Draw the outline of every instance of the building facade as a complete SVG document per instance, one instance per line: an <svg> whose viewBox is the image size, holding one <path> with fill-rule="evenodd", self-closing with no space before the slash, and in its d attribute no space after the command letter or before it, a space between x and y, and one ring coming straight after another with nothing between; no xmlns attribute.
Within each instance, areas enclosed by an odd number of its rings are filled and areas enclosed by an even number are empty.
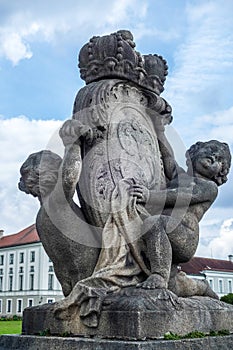
<svg viewBox="0 0 233 350"><path fill-rule="evenodd" d="M41 243L34 224L19 233L7 236L0 236L0 316L22 315L24 308L30 306L53 302L63 298L62 289L54 273L52 261L48 257Z"/></svg>
<svg viewBox="0 0 233 350"><path fill-rule="evenodd" d="M233 256L229 255L227 260L212 259L210 258L195 257L187 263L181 264L180 265L181 270L185 272L189 277L193 278L206 279L209 283L211 287L214 291L220 298L224 295L231 293L233 293Z"/></svg>

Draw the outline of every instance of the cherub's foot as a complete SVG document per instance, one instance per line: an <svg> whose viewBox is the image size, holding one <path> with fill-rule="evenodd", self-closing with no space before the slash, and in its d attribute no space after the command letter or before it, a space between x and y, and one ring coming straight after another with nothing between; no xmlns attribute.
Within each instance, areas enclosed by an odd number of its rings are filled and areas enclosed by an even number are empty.
<svg viewBox="0 0 233 350"><path fill-rule="evenodd" d="M158 289L167 288L167 284L164 278L158 274L152 274L143 282L137 285L137 287L143 288L146 289Z"/></svg>
<svg viewBox="0 0 233 350"><path fill-rule="evenodd" d="M218 295L212 290L207 280L192 279L192 278L187 277L186 273L182 271L181 271L174 276L169 282L169 290L170 290L180 297L202 296L207 296L215 299L219 299Z"/></svg>

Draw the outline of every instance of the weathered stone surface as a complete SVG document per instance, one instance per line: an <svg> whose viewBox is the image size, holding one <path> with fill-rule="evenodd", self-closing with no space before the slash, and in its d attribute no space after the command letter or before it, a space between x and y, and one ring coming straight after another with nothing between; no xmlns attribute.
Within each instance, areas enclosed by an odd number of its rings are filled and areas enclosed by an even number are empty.
<svg viewBox="0 0 233 350"><path fill-rule="evenodd" d="M207 333L213 330L217 331L227 329L233 332L233 306L208 297L178 298L172 293L153 291L148 291L147 296L142 296L140 292L119 297L110 297L108 301L110 306L106 305L101 313L98 327L94 328L86 327L80 319L77 308L73 308L60 315L63 319L54 316L56 312L57 303L46 305L39 307L28 308L24 311L23 328L23 334L38 334L42 331L49 329L50 333L54 335L60 335L65 332L78 336L94 336L106 338L131 339L151 339L163 337L166 332L170 332L184 335L196 330Z"/></svg>
<svg viewBox="0 0 233 350"><path fill-rule="evenodd" d="M53 349L60 350L204 350L232 350L233 339L233 335L221 337L210 337L194 339L190 339L171 341L160 340L148 341L127 341L99 339L69 338L32 336L9 335L0 336L0 350L55 350Z"/></svg>

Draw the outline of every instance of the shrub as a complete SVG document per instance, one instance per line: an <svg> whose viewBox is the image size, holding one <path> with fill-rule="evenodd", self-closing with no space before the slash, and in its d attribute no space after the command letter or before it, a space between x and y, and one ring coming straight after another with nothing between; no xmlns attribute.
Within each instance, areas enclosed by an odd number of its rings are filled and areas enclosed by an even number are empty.
<svg viewBox="0 0 233 350"><path fill-rule="evenodd" d="M17 315L9 316L3 315L2 317L1 315L0 321L21 321L22 319L22 317Z"/></svg>
<svg viewBox="0 0 233 350"><path fill-rule="evenodd" d="M185 339L198 338L202 338L206 336L206 334L202 332L198 331L194 331L192 332L187 334L182 337Z"/></svg>
<svg viewBox="0 0 233 350"><path fill-rule="evenodd" d="M225 295L220 298L221 301L231 304L233 304L233 293L228 293L230 294Z"/></svg>

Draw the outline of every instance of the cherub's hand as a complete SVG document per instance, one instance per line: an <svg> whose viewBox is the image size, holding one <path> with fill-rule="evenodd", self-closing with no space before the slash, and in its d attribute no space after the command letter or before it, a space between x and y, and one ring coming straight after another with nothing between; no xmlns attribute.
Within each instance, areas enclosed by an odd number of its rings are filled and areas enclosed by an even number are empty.
<svg viewBox="0 0 233 350"><path fill-rule="evenodd" d="M89 128L85 126L78 121L73 119L69 119L71 120L67 120L62 126L59 132L59 134L62 139L64 146L67 146L72 144L78 141L80 137L87 133L89 130Z"/></svg>
<svg viewBox="0 0 233 350"><path fill-rule="evenodd" d="M136 184L131 186L129 191L130 195L131 195L137 198L137 203L142 204L146 204L148 202L150 194L149 190L145 187L146 186Z"/></svg>

